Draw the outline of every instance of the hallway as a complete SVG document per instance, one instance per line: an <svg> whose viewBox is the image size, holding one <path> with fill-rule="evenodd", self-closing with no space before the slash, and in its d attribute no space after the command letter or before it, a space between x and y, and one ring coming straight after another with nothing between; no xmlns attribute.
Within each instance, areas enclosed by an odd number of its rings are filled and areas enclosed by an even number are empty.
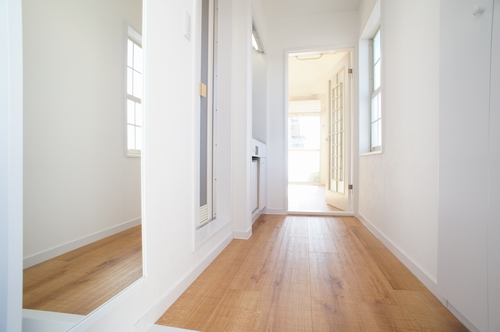
<svg viewBox="0 0 500 332"><path fill-rule="evenodd" d="M325 186L300 184L288 184L288 211L299 212L320 212L343 211L330 205L325 202Z"/></svg>
<svg viewBox="0 0 500 332"><path fill-rule="evenodd" d="M233 240L229 245L157 322L157 324L199 331L416 331L467 331L463 325L423 286L399 260L355 218L294 217L279 215L265 215L258 219L254 225L252 237L248 240Z"/></svg>

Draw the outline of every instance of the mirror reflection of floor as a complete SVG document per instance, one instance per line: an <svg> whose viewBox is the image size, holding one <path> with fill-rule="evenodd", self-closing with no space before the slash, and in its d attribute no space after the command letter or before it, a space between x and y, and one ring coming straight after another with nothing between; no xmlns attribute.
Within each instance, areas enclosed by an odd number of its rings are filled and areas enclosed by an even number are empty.
<svg viewBox="0 0 500 332"><path fill-rule="evenodd" d="M83 315L87 315L143 276L142 265L142 247L141 226L139 225L41 263L24 270L23 275L23 308L37 310Z"/></svg>
<svg viewBox="0 0 500 332"><path fill-rule="evenodd" d="M336 211L343 211L330 205L325 202L325 186L318 185L296 184L288 184L288 210L291 211L325 212Z"/></svg>

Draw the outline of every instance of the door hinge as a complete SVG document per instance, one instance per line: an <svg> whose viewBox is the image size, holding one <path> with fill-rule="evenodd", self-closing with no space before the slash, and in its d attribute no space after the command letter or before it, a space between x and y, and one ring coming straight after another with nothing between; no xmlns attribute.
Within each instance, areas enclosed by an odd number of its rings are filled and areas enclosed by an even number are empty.
<svg viewBox="0 0 500 332"><path fill-rule="evenodd" d="M348 73L351 74L353 73L353 69L348 69Z"/></svg>
<svg viewBox="0 0 500 332"><path fill-rule="evenodd" d="M352 190L353 189L353 185L351 184L349 184L348 187L349 190Z"/></svg>

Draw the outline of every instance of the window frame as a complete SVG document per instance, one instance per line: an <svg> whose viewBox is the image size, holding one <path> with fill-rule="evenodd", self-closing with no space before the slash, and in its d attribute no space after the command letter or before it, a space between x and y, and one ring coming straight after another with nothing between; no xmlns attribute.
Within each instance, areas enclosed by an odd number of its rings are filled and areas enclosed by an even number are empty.
<svg viewBox="0 0 500 332"><path fill-rule="evenodd" d="M369 42L369 46L370 52L369 56L370 80L369 84L370 88L370 92L369 121L369 128L370 152L377 152L382 150L382 69L382 58L381 35L381 29L379 25ZM378 64L379 66L379 73L380 81L378 87L375 88L375 69ZM378 43L379 55L378 59L375 59L374 43L377 36L378 36ZM373 136L374 126L378 126L378 141L374 142ZM374 100L376 100L375 104L378 109L374 111Z"/></svg>
<svg viewBox="0 0 500 332"><path fill-rule="evenodd" d="M143 110L142 106L143 92L143 83L141 86L140 97L134 94L130 94L128 86L129 84L129 69L141 74L141 80L144 74L144 60L141 61L142 72L139 72L134 65L134 59L132 59L132 66L129 65L129 42L132 42L134 47L137 46L142 50L142 36L132 28L128 26L128 33L126 43L126 55L125 92L126 96L125 109L125 148L127 157L141 157L143 144ZM135 127L135 136L134 138L135 148L140 141L140 145L139 149L129 149L129 126ZM129 105L131 101L134 106L134 118L133 122L129 122ZM141 105L140 120L137 119L137 105ZM140 128L138 136L137 134L137 128ZM133 81L131 86L134 86Z"/></svg>

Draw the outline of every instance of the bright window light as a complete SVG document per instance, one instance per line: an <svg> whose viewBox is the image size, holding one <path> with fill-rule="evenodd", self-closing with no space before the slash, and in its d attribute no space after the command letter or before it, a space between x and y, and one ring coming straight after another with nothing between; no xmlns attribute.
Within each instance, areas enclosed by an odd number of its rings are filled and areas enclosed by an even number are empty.
<svg viewBox="0 0 500 332"><path fill-rule="evenodd" d="M255 50L259 51L259 48L257 42L255 38L254 33L252 33L252 45Z"/></svg>

